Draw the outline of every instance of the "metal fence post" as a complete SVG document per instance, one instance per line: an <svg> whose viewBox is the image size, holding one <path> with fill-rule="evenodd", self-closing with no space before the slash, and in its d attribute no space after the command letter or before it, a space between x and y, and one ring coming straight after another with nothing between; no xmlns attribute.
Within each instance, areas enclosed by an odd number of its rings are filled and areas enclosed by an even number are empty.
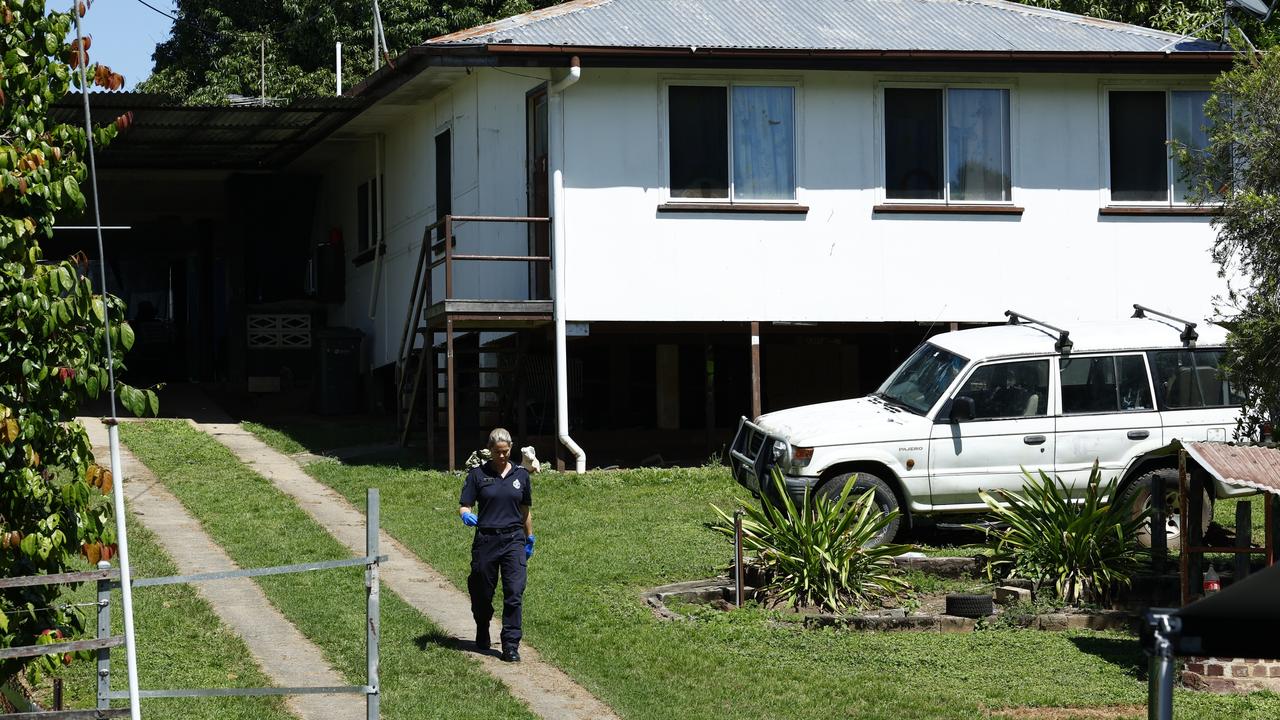
<svg viewBox="0 0 1280 720"><path fill-rule="evenodd" d="M376 720L380 717L379 654L380 621L379 594L380 587L378 558L379 552L380 498L378 488L368 488L366 498L367 515L366 526L366 555L371 561L366 567L365 581L367 596L367 685L366 704L367 720Z"/></svg>
<svg viewBox="0 0 1280 720"><path fill-rule="evenodd" d="M744 511L739 507L734 514L735 573L735 607L742 608L744 601L744 587L745 573L743 565L742 528Z"/></svg>
<svg viewBox="0 0 1280 720"><path fill-rule="evenodd" d="M111 629L110 616L110 601L112 582L103 578L97 582L97 624L96 635L97 639L102 640L110 636ZM97 709L105 710L110 708L110 648L102 648L97 651ZM109 569L110 563L106 561L100 561L97 567L101 570Z"/></svg>

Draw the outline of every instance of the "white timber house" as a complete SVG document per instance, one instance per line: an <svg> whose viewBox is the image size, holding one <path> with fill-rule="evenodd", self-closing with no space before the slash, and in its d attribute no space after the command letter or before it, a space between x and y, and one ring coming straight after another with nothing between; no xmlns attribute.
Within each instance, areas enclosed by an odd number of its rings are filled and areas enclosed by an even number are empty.
<svg viewBox="0 0 1280 720"><path fill-rule="evenodd" d="M319 177L313 234L322 240L339 230L345 258L344 301L328 306L328 324L358 328L366 335L364 366L398 388L402 414L417 390L411 436L429 427L439 463L460 462L492 425L507 425L521 437L558 438L570 467L614 463L699 458L722 449L739 416L869 392L928 334L1002 321L1009 307L1067 328L1074 321L1124 319L1138 302L1186 318L1205 319L1225 286L1210 255L1212 211L1191 205L1170 143L1202 147L1209 84L1235 57L1214 43L997 0L573 0L565 4L426 41L345 94L368 102L362 111L296 159L289 170ZM425 239L431 294L414 310Z"/></svg>

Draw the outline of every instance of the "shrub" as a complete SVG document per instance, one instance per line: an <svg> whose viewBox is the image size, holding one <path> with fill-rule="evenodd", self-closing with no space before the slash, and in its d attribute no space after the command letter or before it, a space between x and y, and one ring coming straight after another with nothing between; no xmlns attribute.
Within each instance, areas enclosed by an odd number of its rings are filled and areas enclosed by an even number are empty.
<svg viewBox="0 0 1280 720"><path fill-rule="evenodd" d="M1068 488L1059 478L1056 482L1042 471L1037 478L1023 470L1027 481L1021 494L997 489L1002 504L991 494L983 491L980 495L1002 527L988 530L988 541L994 552L987 571L992 578L998 573L1032 580L1038 590L1050 585L1060 599L1067 603L1092 602L1107 603L1116 588L1128 586L1147 555L1136 539L1147 518L1143 512L1135 514L1121 504L1110 502L1116 496L1117 478L1103 483L1096 462L1090 475L1083 499L1071 500Z"/></svg>
<svg viewBox="0 0 1280 720"><path fill-rule="evenodd" d="M68 41L72 20L71 12L47 12L44 0L9 1L0 10L0 150L0 577L63 573L79 566L81 552L91 561L114 555L115 529L109 500L113 479L94 459L84 428L72 421L84 402L109 391L103 320L108 313L112 317L111 338L116 371L134 339L119 299L96 294L87 275L88 258L45 262L39 240L50 236L58 212L74 215L86 207L80 185L86 178L86 129L48 118L49 108L80 80L68 61L81 59ZM0 590L0 648L78 639L84 629L81 611L58 603L62 587L50 585ZM68 658L48 655L41 658L0 660L0 681L25 668L33 679ZM135 413L156 412L156 393L117 384L120 402ZM86 68L94 83L114 90L124 80L101 64ZM95 144L105 146L128 121L128 116L92 131Z"/></svg>
<svg viewBox="0 0 1280 720"><path fill-rule="evenodd" d="M743 522L743 548L758 557L768 580L764 589L773 603L800 606L815 605L839 612L848 607L863 609L898 596L909 587L892 561L893 557L908 550L907 546L886 544L875 547L866 547L898 513L881 514L870 491L852 498L853 482L851 478L836 501L806 493L798 510L784 488L781 474L775 467L772 479L781 507L769 502L747 505ZM713 505L720 518L714 528L733 537L733 517Z"/></svg>

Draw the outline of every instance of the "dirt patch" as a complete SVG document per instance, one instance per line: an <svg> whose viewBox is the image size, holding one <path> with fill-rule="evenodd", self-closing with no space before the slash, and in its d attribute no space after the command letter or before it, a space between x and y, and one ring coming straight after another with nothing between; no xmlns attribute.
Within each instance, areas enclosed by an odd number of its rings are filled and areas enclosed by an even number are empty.
<svg viewBox="0 0 1280 720"><path fill-rule="evenodd" d="M1146 705L1122 705L1114 706L1083 708L1041 707L1018 707L989 711L989 718L1007 718L1019 720L1110 720L1124 718L1145 717L1147 713Z"/></svg>

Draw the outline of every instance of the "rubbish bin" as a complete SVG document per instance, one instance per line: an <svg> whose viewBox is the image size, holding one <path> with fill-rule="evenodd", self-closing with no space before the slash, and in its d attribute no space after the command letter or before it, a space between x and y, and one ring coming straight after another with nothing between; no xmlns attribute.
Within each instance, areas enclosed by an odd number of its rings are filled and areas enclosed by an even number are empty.
<svg viewBox="0 0 1280 720"><path fill-rule="evenodd" d="M360 408L360 383L359 379L360 349L363 333L353 328L333 327L319 330L316 334L319 350L318 394L317 410L321 415L355 414Z"/></svg>

